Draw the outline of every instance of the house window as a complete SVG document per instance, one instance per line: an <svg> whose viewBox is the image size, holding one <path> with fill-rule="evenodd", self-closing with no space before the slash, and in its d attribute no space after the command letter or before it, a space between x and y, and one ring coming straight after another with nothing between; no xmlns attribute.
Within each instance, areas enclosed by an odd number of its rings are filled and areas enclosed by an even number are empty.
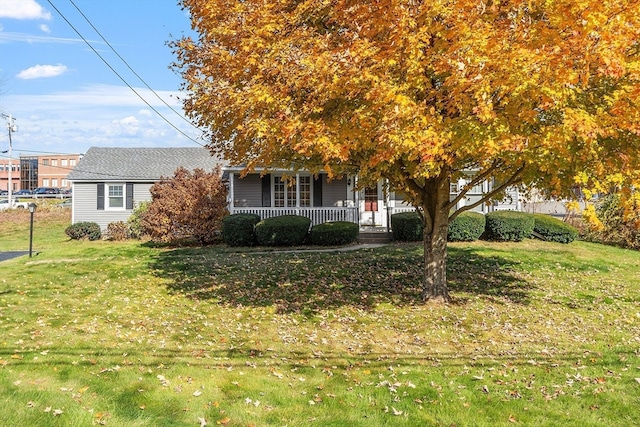
<svg viewBox="0 0 640 427"><path fill-rule="evenodd" d="M273 181L273 187L274 207L296 207L296 181L294 180L290 181L290 185L287 185L287 182L278 176L274 176ZM311 206L311 176L299 176L300 190L300 207L307 207Z"/></svg>
<svg viewBox="0 0 640 427"><path fill-rule="evenodd" d="M307 207L311 206L311 176L299 176L300 190L300 207Z"/></svg>
<svg viewBox="0 0 640 427"><path fill-rule="evenodd" d="M124 209L124 184L107 184L107 195L108 193L107 202L107 208L112 209Z"/></svg>

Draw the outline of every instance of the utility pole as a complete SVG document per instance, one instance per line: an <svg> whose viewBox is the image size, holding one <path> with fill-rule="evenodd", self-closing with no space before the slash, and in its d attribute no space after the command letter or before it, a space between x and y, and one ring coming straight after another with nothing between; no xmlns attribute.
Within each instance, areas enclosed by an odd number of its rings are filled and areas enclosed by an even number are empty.
<svg viewBox="0 0 640 427"><path fill-rule="evenodd" d="M11 114L7 115L2 112L2 117L7 119L6 127L8 131L9 141L9 147L8 154L9 160L8 183L8 203L9 207L13 207L12 200L12 171L13 167L12 162L12 132L17 132L17 127L14 122L14 119Z"/></svg>

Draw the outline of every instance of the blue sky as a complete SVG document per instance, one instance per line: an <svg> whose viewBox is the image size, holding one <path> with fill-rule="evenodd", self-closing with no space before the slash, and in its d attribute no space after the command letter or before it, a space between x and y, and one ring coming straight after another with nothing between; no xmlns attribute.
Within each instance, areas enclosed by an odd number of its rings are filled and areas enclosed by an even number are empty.
<svg viewBox="0 0 640 427"><path fill-rule="evenodd" d="M175 58L166 42L191 33L189 17L179 6L176 0L0 0L0 112L14 116L18 131L12 134L13 157L43 153L84 153L90 146L119 146L140 147L197 146L204 143L199 137L201 133L183 118L181 105L178 99L181 77L168 68ZM0 152L8 149L8 136L3 118L0 136ZM92 49L102 55L108 66Z"/></svg>

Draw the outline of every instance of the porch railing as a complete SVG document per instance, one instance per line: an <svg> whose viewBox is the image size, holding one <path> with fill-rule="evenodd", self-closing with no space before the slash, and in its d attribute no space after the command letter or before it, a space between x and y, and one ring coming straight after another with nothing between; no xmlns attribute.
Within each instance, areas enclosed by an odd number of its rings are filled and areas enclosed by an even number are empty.
<svg viewBox="0 0 640 427"><path fill-rule="evenodd" d="M344 221L358 223L358 216L356 207L312 207L306 208L302 207L298 208L294 207L288 208L254 207L234 207L231 213L250 213L259 215L263 219L285 215L295 215L304 216L310 219L313 225L321 224L325 222L340 221Z"/></svg>

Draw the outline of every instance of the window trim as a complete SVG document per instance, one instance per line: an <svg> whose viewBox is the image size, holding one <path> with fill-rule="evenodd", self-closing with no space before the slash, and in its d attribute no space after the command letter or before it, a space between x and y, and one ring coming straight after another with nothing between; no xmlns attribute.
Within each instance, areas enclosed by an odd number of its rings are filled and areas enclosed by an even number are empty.
<svg viewBox="0 0 640 427"><path fill-rule="evenodd" d="M104 206L105 210L114 211L121 211L126 210L126 183L122 182L105 182ZM111 187L121 187L122 191L122 196L117 198L122 200L122 206L111 206L111 201L112 197L110 193Z"/></svg>

